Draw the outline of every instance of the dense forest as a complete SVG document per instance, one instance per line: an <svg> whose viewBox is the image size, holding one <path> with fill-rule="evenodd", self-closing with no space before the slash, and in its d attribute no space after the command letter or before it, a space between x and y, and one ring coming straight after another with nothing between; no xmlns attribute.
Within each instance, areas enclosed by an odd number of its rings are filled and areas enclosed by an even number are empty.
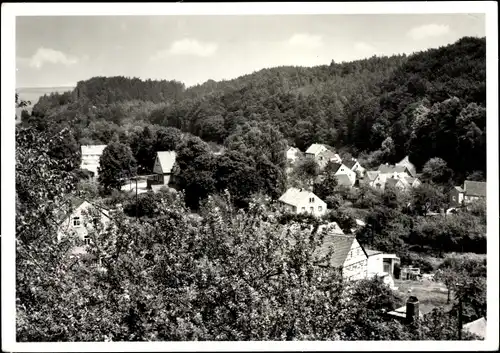
<svg viewBox="0 0 500 353"><path fill-rule="evenodd" d="M245 122L268 122L278 128L290 145L294 145L303 150L314 142L325 143L356 156L370 167L382 162L395 162L408 154L419 170L430 158L441 157L453 171L455 181L460 182L474 172L484 175L486 170L486 63L485 58L486 38L465 37L453 44L405 56L377 57L345 63L337 63L309 68L299 67L279 67L261 70L232 80L217 82L210 80L203 84L188 88L178 81L146 81L121 77L96 77L78 83L74 91L42 97L33 109L32 116L23 120L72 125L75 130L75 138L81 143L108 143L114 133L124 136L145 126L173 127L200 137L205 141L221 144Z"/></svg>

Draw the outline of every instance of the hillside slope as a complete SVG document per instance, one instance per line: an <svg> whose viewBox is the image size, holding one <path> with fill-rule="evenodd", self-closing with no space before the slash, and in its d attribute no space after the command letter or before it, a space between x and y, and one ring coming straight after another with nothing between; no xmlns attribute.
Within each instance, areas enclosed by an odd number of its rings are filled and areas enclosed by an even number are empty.
<svg viewBox="0 0 500 353"><path fill-rule="evenodd" d="M230 80L218 82L210 80L201 85L188 88L178 81L144 81L122 77L96 77L80 82L72 93L58 94L44 97L34 106L33 115L62 121L74 121L88 128L89 122L97 120L111 129L119 129L120 125L154 124L174 127L220 144L243 123L249 121L268 121L277 126L291 144L303 149L314 142L322 142L357 155L369 166L384 161L393 162L409 154L419 169L431 157L441 157L456 171L458 180L477 170L485 173L485 119L486 89L485 38L465 37L450 45L417 53L410 56L374 57L347 63L336 63L308 68L300 67L278 67L262 70ZM472 163L460 162L463 156L473 159Z"/></svg>

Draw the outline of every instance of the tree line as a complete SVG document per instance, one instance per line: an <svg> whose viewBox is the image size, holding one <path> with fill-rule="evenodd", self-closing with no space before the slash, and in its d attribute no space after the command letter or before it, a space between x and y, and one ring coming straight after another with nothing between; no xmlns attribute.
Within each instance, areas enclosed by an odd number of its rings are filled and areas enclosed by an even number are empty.
<svg viewBox="0 0 500 353"><path fill-rule="evenodd" d="M251 121L268 122L276 126L290 144L303 150L314 142L325 143L350 153L373 165L382 162L395 162L408 154L419 170L430 158L441 157L454 172L454 180L460 181L474 173L485 173L486 132L485 127L485 38L464 37L453 44L405 56L377 57L346 63L335 63L311 68L283 67L262 70L233 80L219 82L209 81L202 85L186 88L174 81L142 81L123 77L97 78L79 82L76 89L61 101L62 95L52 95L41 99L33 108L33 116L40 119L73 120L81 131L76 139L97 140L107 143L109 136L84 132L89 130L120 131L130 129L139 122L177 128L183 132L188 132L210 142L221 144L242 125Z"/></svg>

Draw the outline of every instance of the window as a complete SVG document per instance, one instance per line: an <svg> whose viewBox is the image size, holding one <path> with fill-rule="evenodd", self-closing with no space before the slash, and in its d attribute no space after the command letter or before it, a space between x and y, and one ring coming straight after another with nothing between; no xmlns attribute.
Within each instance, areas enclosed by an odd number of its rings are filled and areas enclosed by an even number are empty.
<svg viewBox="0 0 500 353"><path fill-rule="evenodd" d="M74 217L73 220L73 226L78 227L81 225L80 218L81 217Z"/></svg>
<svg viewBox="0 0 500 353"><path fill-rule="evenodd" d="M344 169L342 168L339 170L344 171Z"/></svg>
<svg viewBox="0 0 500 353"><path fill-rule="evenodd" d="M85 235L84 237L84 241L85 245L90 245L90 242L91 240L89 235Z"/></svg>
<svg viewBox="0 0 500 353"><path fill-rule="evenodd" d="M314 211L314 207L310 207L310 212L313 213Z"/></svg>
<svg viewBox="0 0 500 353"><path fill-rule="evenodd" d="M306 209L307 208L303 207L302 206L301 211L305 211Z"/></svg>
<svg viewBox="0 0 500 353"><path fill-rule="evenodd" d="M309 198L309 202L312 203L314 202L314 198Z"/></svg>
<svg viewBox="0 0 500 353"><path fill-rule="evenodd" d="M320 211L322 211L322 206L318 206L318 211L322 212Z"/></svg>

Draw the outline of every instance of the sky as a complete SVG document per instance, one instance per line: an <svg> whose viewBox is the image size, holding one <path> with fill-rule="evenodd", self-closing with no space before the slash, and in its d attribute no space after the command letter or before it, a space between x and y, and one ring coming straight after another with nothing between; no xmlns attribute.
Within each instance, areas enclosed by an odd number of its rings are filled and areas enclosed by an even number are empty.
<svg viewBox="0 0 500 353"><path fill-rule="evenodd" d="M16 17L16 87L42 87L75 86L78 81L97 76L121 76L182 81L189 86L212 80L230 79L265 68L287 65L313 66L360 59L376 55L407 54L452 43L464 36L485 37L485 14L416 14L326 15L311 15L191 16L187 15L163 16L100 16Z"/></svg>

